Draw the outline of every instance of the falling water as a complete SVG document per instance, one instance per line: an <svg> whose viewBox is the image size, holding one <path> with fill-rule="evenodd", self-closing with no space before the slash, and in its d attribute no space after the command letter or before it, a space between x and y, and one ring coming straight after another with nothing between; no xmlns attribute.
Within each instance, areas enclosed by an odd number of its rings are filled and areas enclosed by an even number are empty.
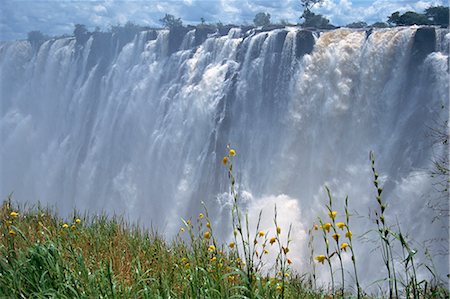
<svg viewBox="0 0 450 299"><path fill-rule="evenodd" d="M448 119L449 70L448 65L448 30L442 29L410 27L367 31L342 29L319 33L290 28L261 32L232 29L225 35L209 35L190 32L149 31L133 36L118 37L108 33L95 33L84 45L71 38L49 40L34 50L26 40L0 43L1 89L0 129L1 174L0 189L3 198L13 191L16 201L33 203L38 201L55 206L62 215L67 215L74 209L121 214L148 227L152 225L168 235L176 234L182 219L198 214L203 200L226 240L230 223L227 174L221 162L229 143L237 152L234 163L241 199L251 216L264 207L262 227L272 228L273 206L277 204L280 221L286 227L292 222L296 264L306 268L305 232L319 216L325 217L325 184L331 188L338 211L342 213L343 199L348 195L352 211L359 212L354 218L354 232L361 234L374 227L368 215L376 206L368 154L370 150L375 151L377 168L381 175L391 223L397 222L419 242L448 236L447 219L431 223L433 212L425 205L432 195L433 182L428 173L436 150L428 137L429 129L440 120ZM377 257L360 265L360 271L373 275L381 271ZM373 244L361 241L359 255L368 257ZM445 262L438 266L440 274L449 273Z"/></svg>

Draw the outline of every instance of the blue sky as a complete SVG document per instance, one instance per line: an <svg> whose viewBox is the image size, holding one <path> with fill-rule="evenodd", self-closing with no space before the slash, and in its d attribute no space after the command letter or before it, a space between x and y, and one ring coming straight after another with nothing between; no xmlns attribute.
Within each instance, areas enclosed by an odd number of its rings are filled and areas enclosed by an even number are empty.
<svg viewBox="0 0 450 299"><path fill-rule="evenodd" d="M223 23L251 24L255 14L259 12L267 12L271 14L271 21L276 22L282 19L296 23L301 12L300 0L133 0L78 1L66 0L0 0L0 40L24 39L30 30L38 30L50 35L58 35L72 32L74 24L78 23L85 24L90 30L98 26L103 29L107 29L110 25L123 24L129 21L144 25L160 26L159 20L166 12L182 18L185 24L197 24L202 16L208 22L215 23L219 21ZM357 21L365 21L369 24L378 21L386 21L388 15L395 11L403 12L409 10L420 12L431 5L448 5L448 1L444 0L324 0L321 4L314 7L313 11L324 15L330 19L334 25L343 25Z"/></svg>

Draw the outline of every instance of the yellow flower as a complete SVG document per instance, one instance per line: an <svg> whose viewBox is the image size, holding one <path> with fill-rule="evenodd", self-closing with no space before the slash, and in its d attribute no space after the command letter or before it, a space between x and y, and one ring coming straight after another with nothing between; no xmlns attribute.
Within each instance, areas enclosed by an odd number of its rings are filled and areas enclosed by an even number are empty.
<svg viewBox="0 0 450 299"><path fill-rule="evenodd" d="M188 264L187 262L185 265L186 268L189 268L190 266L189 262Z"/></svg>
<svg viewBox="0 0 450 299"><path fill-rule="evenodd" d="M14 211L10 213L10 215L12 218L16 218L20 215L16 212Z"/></svg>
<svg viewBox="0 0 450 299"><path fill-rule="evenodd" d="M340 236L341 235L336 233L332 235L333 239L335 239L337 242L338 240Z"/></svg>
<svg viewBox="0 0 450 299"><path fill-rule="evenodd" d="M319 227L325 230L328 232L330 232L331 224L332 223L326 223L322 225Z"/></svg>
<svg viewBox="0 0 450 299"><path fill-rule="evenodd" d="M276 290L281 291L282 289L281 285L278 284L276 287Z"/></svg>
<svg viewBox="0 0 450 299"><path fill-rule="evenodd" d="M346 250L349 245L348 243L342 243L341 248L341 250L347 251Z"/></svg>
<svg viewBox="0 0 450 299"><path fill-rule="evenodd" d="M210 245L208 248L209 253L210 252L214 252L216 249L214 245Z"/></svg>
<svg viewBox="0 0 450 299"><path fill-rule="evenodd" d="M265 232L263 231L261 231L258 233L259 237L263 237L265 234Z"/></svg>
<svg viewBox="0 0 450 299"><path fill-rule="evenodd" d="M267 249L264 249L263 252L264 254L268 254L269 253Z"/></svg>
<svg viewBox="0 0 450 299"><path fill-rule="evenodd" d="M204 233L204 238L206 239L210 239L211 235L209 231L208 231Z"/></svg>
<svg viewBox="0 0 450 299"><path fill-rule="evenodd" d="M337 214L337 212L335 211L330 211L332 212L328 212L328 214L331 219L335 219L335 218Z"/></svg>
<svg viewBox="0 0 450 299"><path fill-rule="evenodd" d="M343 222L337 222L336 225L337 227L343 230L345 226L345 223Z"/></svg>
<svg viewBox="0 0 450 299"><path fill-rule="evenodd" d="M229 156L233 157L237 154L236 153L234 149L230 149L229 152Z"/></svg>
<svg viewBox="0 0 450 299"><path fill-rule="evenodd" d="M211 228L211 226L210 222L207 222L206 225L207 228Z"/></svg>
<svg viewBox="0 0 450 299"><path fill-rule="evenodd" d="M314 230L318 230L319 226L316 224L314 224L313 227Z"/></svg>
<svg viewBox="0 0 450 299"><path fill-rule="evenodd" d="M200 219L204 218L204 216L201 212L198 217Z"/></svg>
<svg viewBox="0 0 450 299"><path fill-rule="evenodd" d="M235 243L234 242L230 242L229 245L230 248L234 248L235 247Z"/></svg>
<svg viewBox="0 0 450 299"><path fill-rule="evenodd" d="M277 242L276 241L276 237L272 237L269 241L270 244L273 245L273 243Z"/></svg>
<svg viewBox="0 0 450 299"><path fill-rule="evenodd" d="M215 262L217 259L218 258L215 257L211 258L211 262Z"/></svg>
<svg viewBox="0 0 450 299"><path fill-rule="evenodd" d="M15 236L16 234L17 233L13 230L9 230L9 235L11 236Z"/></svg>
<svg viewBox="0 0 450 299"><path fill-rule="evenodd" d="M281 233L281 229L278 225L276 229L278 235L279 234Z"/></svg>
<svg viewBox="0 0 450 299"><path fill-rule="evenodd" d="M184 228L180 228L180 232L184 232L186 230Z"/></svg>
<svg viewBox="0 0 450 299"><path fill-rule="evenodd" d="M284 253L287 254L289 252L289 248L287 247L282 247Z"/></svg>
<svg viewBox="0 0 450 299"><path fill-rule="evenodd" d="M284 275L285 277L289 277L289 273L285 273Z"/></svg>
<svg viewBox="0 0 450 299"><path fill-rule="evenodd" d="M12 225L12 221L8 220L5 220L6 227L7 226L8 226Z"/></svg>
<svg viewBox="0 0 450 299"><path fill-rule="evenodd" d="M318 255L320 256L316 256L315 259L316 260L319 262L323 264L326 259L327 259L325 255Z"/></svg>
<svg viewBox="0 0 450 299"><path fill-rule="evenodd" d="M69 226L67 223L64 223L62 226L62 228L66 229L70 227Z"/></svg>
<svg viewBox="0 0 450 299"><path fill-rule="evenodd" d="M72 230L75 230L76 228L75 224L74 226L73 224L71 227Z"/></svg>
<svg viewBox="0 0 450 299"><path fill-rule="evenodd" d="M292 260L291 259L287 259L288 264L291 265L292 264Z"/></svg>
<svg viewBox="0 0 450 299"><path fill-rule="evenodd" d="M226 156L225 156L222 161L223 164L226 165L227 165L227 164L229 160L230 159Z"/></svg>
<svg viewBox="0 0 450 299"><path fill-rule="evenodd" d="M78 217L75 221L76 224L80 224L81 222L81 221Z"/></svg>
<svg viewBox="0 0 450 299"><path fill-rule="evenodd" d="M185 264L188 262L188 259L185 257L183 257L181 261L184 265Z"/></svg>
<svg viewBox="0 0 450 299"><path fill-rule="evenodd" d="M349 230L348 230L345 235L347 238L351 240L352 236L352 232Z"/></svg>

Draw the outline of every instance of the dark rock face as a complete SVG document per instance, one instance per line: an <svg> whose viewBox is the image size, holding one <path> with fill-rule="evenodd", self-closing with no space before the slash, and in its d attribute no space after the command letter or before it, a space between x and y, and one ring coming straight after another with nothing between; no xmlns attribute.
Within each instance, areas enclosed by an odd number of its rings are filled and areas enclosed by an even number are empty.
<svg viewBox="0 0 450 299"><path fill-rule="evenodd" d="M216 32L216 29L213 27L205 26L201 26L203 27L197 27L195 30L195 46L199 46L201 44L207 39L208 35L208 34L212 34Z"/></svg>
<svg viewBox="0 0 450 299"><path fill-rule="evenodd" d="M168 52L169 55L173 53L178 51L186 34L189 30L188 28L184 27L175 27L170 29L168 45L169 53Z"/></svg>
<svg viewBox="0 0 450 299"><path fill-rule="evenodd" d="M423 28L418 28L416 32L414 37L414 41L412 47L411 58L411 62L417 65L423 62L426 56L436 50L436 33L434 27L421 27Z"/></svg>
<svg viewBox="0 0 450 299"><path fill-rule="evenodd" d="M297 33L296 38L296 57L299 58L306 54L310 54L312 51L314 47L315 42L313 34L311 31L306 31L302 30Z"/></svg>

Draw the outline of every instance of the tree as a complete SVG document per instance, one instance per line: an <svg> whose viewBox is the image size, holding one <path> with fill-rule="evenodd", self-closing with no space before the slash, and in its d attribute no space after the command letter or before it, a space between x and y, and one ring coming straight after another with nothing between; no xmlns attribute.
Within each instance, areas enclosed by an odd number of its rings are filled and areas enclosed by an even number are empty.
<svg viewBox="0 0 450 299"><path fill-rule="evenodd" d="M32 48L36 50L44 43L47 38L46 36L39 31L30 31L29 33L28 31L27 39L32 47Z"/></svg>
<svg viewBox="0 0 450 299"><path fill-rule="evenodd" d="M357 21L359 22L354 22L347 25L344 27L353 28L364 28L368 26L368 24L367 23L362 21Z"/></svg>
<svg viewBox="0 0 450 299"><path fill-rule="evenodd" d="M76 24L73 33L74 35L77 43L80 44L84 44L89 38L90 34L88 30L86 29L85 25L81 24Z"/></svg>
<svg viewBox="0 0 450 299"><path fill-rule="evenodd" d="M270 17L271 17L269 13L265 13L262 12L258 13L257 13L254 18L253 21L256 27L257 26L265 26L270 25Z"/></svg>
<svg viewBox="0 0 450 299"><path fill-rule="evenodd" d="M387 23L383 22L376 22L371 25L370 26L370 27L377 28L386 28L390 26Z"/></svg>
<svg viewBox="0 0 450 299"><path fill-rule="evenodd" d="M425 15L410 11L408 11L401 15L400 14L399 12L395 12L388 17L388 23L397 25L398 26L407 25L405 26L416 25L428 25L431 23L430 21Z"/></svg>
<svg viewBox="0 0 450 299"><path fill-rule="evenodd" d="M304 18L304 22L302 24L303 27L310 27L326 29L327 28L333 27L328 19L319 14L316 14L310 11L304 11L302 18Z"/></svg>
<svg viewBox="0 0 450 299"><path fill-rule="evenodd" d="M313 6L319 3L323 2L323 0L301 0L301 4L303 7L305 13L307 11L310 12Z"/></svg>
<svg viewBox="0 0 450 299"><path fill-rule="evenodd" d="M440 6L436 6L434 7L432 6L426 9L424 14L431 23L431 24L436 25L444 26L448 27L449 25L449 7Z"/></svg>
<svg viewBox="0 0 450 299"><path fill-rule="evenodd" d="M163 18L159 20L163 25L165 27L170 29L182 27L183 26L181 18L174 18L176 17L170 14L165 14L164 18Z"/></svg>

